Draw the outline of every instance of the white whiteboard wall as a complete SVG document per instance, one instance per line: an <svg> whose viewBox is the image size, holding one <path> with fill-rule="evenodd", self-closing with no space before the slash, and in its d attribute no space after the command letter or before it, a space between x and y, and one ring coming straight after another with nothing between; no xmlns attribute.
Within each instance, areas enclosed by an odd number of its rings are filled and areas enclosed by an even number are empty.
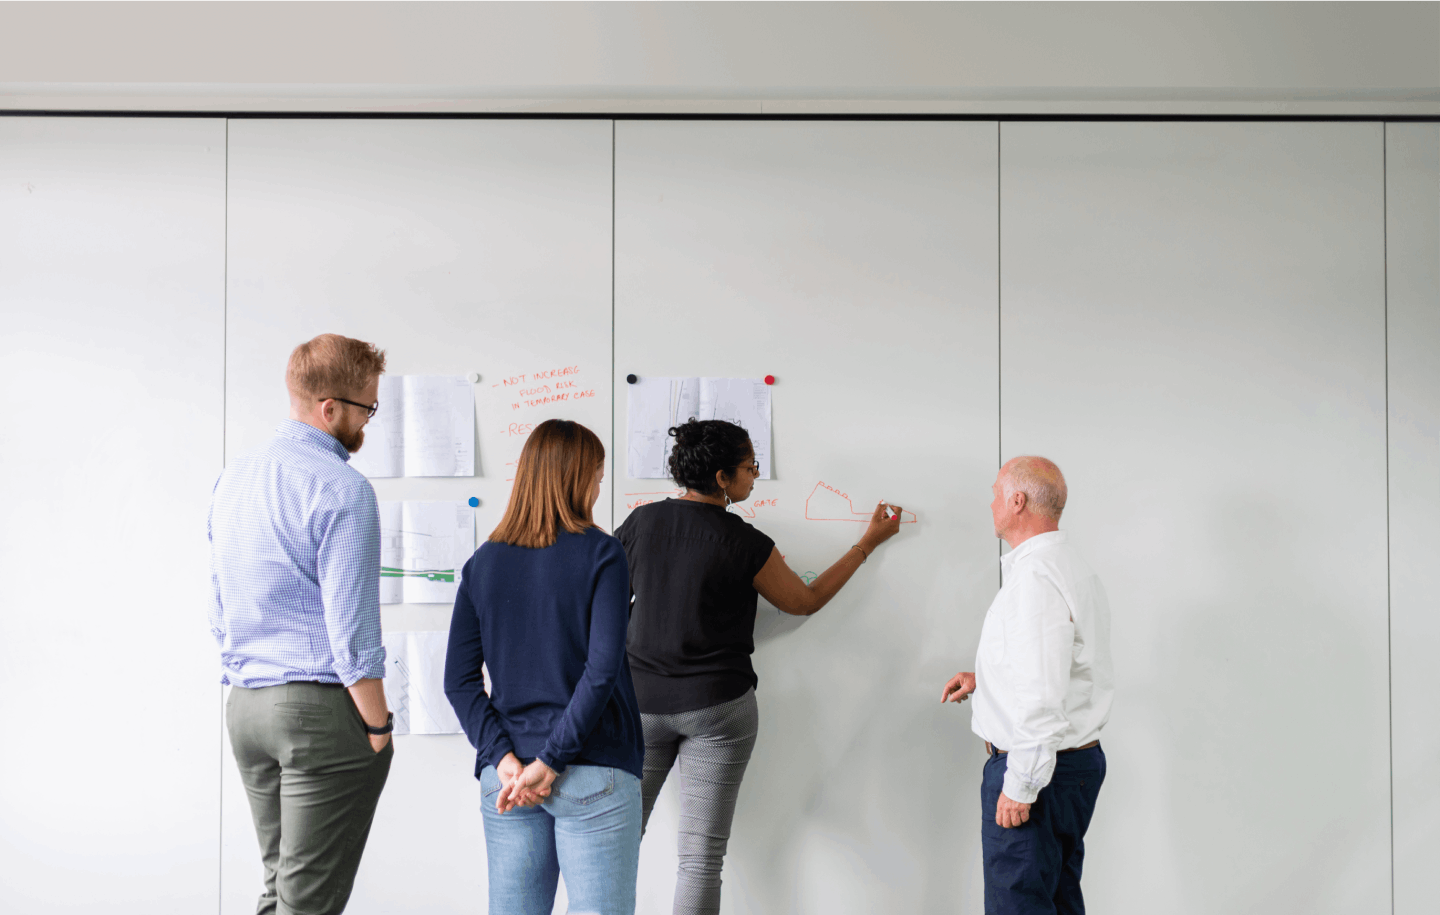
<svg viewBox="0 0 1440 915"><path fill-rule="evenodd" d="M381 499L480 499L480 536L498 520L524 424L553 413L514 410L501 380L564 363L582 366L597 395L567 414L623 448L625 374L775 375L775 481L761 483L748 509L798 570L819 571L856 539L859 523L806 521L803 502L822 479L866 505L883 496L918 513L822 614L802 623L762 609L757 656L762 732L742 795L726 871L725 912L981 912L977 791L982 754L965 711L935 702L942 680L971 662L980 619L998 580L987 490L1001 455L1035 450L1059 459L1073 486L1066 522L1112 592L1119 698L1105 738L1112 765L1091 839L1085 886L1096 912L1383 911L1389 906L1390 814L1385 567L1385 260L1382 130L1378 124L1044 124L1036 123L231 120L226 224L225 125L219 121L0 119L0 368L14 416L0 427L3 600L0 667L7 714L41 751L12 754L0 803L3 884L27 911L209 911L220 862L223 912L250 912L261 870L249 815L221 729L214 647L204 629L204 510L221 459L263 442L286 412L282 367L292 345L325 330L368 338L389 349L392 373L477 373L477 478L377 480ZM1434 739L1424 698L1432 625L1434 434L1434 128L1392 128L1390 175L1390 450L1395 646L1396 912L1425 912ZM463 738L401 737L350 912L472 912L484 906L484 848L471 750ZM668 912L674 865L672 787L642 848L641 912ZM142 748L128 718L88 717L85 729L57 722L127 676L119 658L145 669ZM444 629L449 608L405 604L383 610L387 629ZM614 523L644 489L612 474ZM154 582L135 576L159 555L182 571ZM896 797L896 778L928 779L919 798ZM96 548L72 533L74 521L103 535Z"/></svg>
<svg viewBox="0 0 1440 915"><path fill-rule="evenodd" d="M1005 124L1002 131L1002 444L1006 454L1039 452L1059 461L1071 491L1064 523L1095 566L1111 595L1117 700L1104 740L1111 764L1087 845L1086 894L1096 912L1307 912L1390 912L1385 503L1385 363L1382 132L1377 124L1032 124Z"/></svg>
<svg viewBox="0 0 1440 915"><path fill-rule="evenodd" d="M811 619L783 617L763 602L756 635L760 736L742 789L724 874L725 912L951 911L980 904L979 829L977 792L982 745L969 736L969 713L937 702L944 681L971 662L981 617L998 581L998 550L987 507L997 454L996 129L995 123L873 124L620 122L616 142L616 387L622 398L625 375L773 375L774 481L760 481L742 511L771 536L796 572L822 572L860 537L864 523L807 519L807 501L822 481L846 493L861 512L883 498L914 510L918 519L878 551L832 603ZM670 912L675 866L676 778L670 778L642 845L641 913ZM616 478L616 521L644 496L669 484ZM897 798L890 788L918 765L921 798Z"/></svg>
<svg viewBox="0 0 1440 915"><path fill-rule="evenodd" d="M257 121L231 123L227 447L231 456L264 441L287 411L283 372L291 347L321 332L337 332L375 342L388 351L390 373L478 374L476 478L381 478L373 482L379 499L481 499L475 526L481 539L498 523L528 426L555 415L584 422L608 442L610 435L611 124L607 121ZM484 848L473 750L464 736L400 736L348 913L473 912L486 892ZM253 912L261 874L253 827L233 760L225 758L224 912ZM526 407L510 380L559 367L578 367L579 389L595 393L568 406ZM442 605L395 605L382 608L386 630L447 630L452 608ZM596 509L602 520L609 517L608 496Z"/></svg>
<svg viewBox="0 0 1440 915"><path fill-rule="evenodd" d="M1390 492L1392 708L1394 767L1394 852L1395 912L1404 915L1434 910L1433 873L1440 849L1440 736L1433 699L1435 659L1440 652L1440 437L1440 126L1429 124L1387 124L1387 295Z"/></svg>
<svg viewBox="0 0 1440 915"><path fill-rule="evenodd" d="M10 738L0 781L0 887L11 912L198 913L213 909L217 874L219 701L216 649L204 613L209 584L205 526L210 490L222 461L225 124L219 120L0 118L0 385L7 413L0 427L0 705Z"/></svg>

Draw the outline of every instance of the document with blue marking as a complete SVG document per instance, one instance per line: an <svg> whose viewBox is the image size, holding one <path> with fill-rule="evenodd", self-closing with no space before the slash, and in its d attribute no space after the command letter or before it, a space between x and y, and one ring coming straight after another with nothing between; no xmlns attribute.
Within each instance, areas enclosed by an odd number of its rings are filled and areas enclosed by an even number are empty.
<svg viewBox="0 0 1440 915"><path fill-rule="evenodd" d="M475 550L474 510L464 501L383 501L379 503L381 523L380 603L385 604L412 603L453 603L457 595L463 567Z"/></svg>

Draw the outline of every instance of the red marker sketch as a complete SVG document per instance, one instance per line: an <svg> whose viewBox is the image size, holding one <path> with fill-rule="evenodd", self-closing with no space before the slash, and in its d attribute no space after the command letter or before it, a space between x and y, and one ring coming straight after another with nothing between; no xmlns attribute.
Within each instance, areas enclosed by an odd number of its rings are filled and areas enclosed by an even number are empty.
<svg viewBox="0 0 1440 915"><path fill-rule="evenodd" d="M744 517L751 519L755 518L758 509L764 507L774 507L778 506L779 498L770 498L768 499L759 499L753 500L747 503L731 503L730 507Z"/></svg>
<svg viewBox="0 0 1440 915"><path fill-rule="evenodd" d="M873 509L866 511L855 511L849 495L822 481L820 481L806 501L805 518L812 521L840 521L869 522L873 514ZM902 509L901 524L916 523L916 517L912 512Z"/></svg>
<svg viewBox="0 0 1440 915"><path fill-rule="evenodd" d="M626 493L626 510L632 510L642 505L649 504L668 497L683 495L683 490L678 489L666 490L667 491Z"/></svg>

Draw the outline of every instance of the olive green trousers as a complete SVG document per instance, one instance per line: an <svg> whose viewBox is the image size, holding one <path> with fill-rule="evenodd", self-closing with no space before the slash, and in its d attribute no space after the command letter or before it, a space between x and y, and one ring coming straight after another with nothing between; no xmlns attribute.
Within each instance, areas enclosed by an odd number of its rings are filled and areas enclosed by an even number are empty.
<svg viewBox="0 0 1440 915"><path fill-rule="evenodd" d="M264 866L264 890L257 907L257 915L339 915L348 902L374 814L393 756L393 743L376 754L348 691L339 685L301 682L253 689L232 687L227 701L226 720L236 761L248 796Z"/></svg>

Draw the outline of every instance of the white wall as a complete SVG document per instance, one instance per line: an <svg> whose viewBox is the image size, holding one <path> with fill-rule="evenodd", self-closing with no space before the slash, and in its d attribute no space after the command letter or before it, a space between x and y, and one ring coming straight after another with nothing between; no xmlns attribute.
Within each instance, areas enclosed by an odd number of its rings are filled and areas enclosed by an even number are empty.
<svg viewBox="0 0 1440 915"><path fill-rule="evenodd" d="M482 538L499 522L526 426L556 415L582 421L608 441L611 431L611 123L607 121L257 121L231 122L227 366L227 456L262 444L286 413L284 364L293 345L328 330L369 340L386 349L390 373L482 374L477 390L476 478L383 478L373 482L379 499L480 499L475 525ZM471 912L487 890L474 753L464 736L398 736L390 780L380 803L350 913ZM226 758L222 912L253 912L261 875L253 830L235 766ZM595 394L570 405L526 407L505 379L576 365L581 389ZM446 630L452 608L444 605L395 605L382 608L386 630ZM608 518L608 500L597 511Z"/></svg>
<svg viewBox="0 0 1440 915"><path fill-rule="evenodd" d="M207 629L208 549L204 535L209 496L223 456L225 123L220 120L90 120L8 119L0 123L0 385L7 416L0 426L0 697L9 742L0 783L0 879L7 911L195 914L213 907L217 877L220 697L214 644Z"/></svg>
<svg viewBox="0 0 1440 915"><path fill-rule="evenodd" d="M1390 912L1385 449L1385 339L1383 135L1379 124L1026 124L1001 129L1002 452L1047 454L1066 472L1071 494L1064 521L1103 579L1112 603L1117 700L1104 740L1111 764L1087 846L1086 889L1097 912Z"/></svg>
<svg viewBox="0 0 1440 915"><path fill-rule="evenodd" d="M1390 564L1395 880L1396 913L1417 913L1433 909L1432 867L1440 851L1440 791L1440 735L1432 699L1435 659L1440 649L1440 534L1435 522L1440 513L1440 328L1440 129L1435 124L1387 125L1387 248L1389 412Z"/></svg>
<svg viewBox="0 0 1440 915"><path fill-rule="evenodd" d="M520 438L491 420L511 407L485 385L559 360L584 364L598 395L573 415L607 436L624 429L624 374L776 374L776 478L755 494L779 503L751 509L796 566L815 571L854 541L850 532L804 520L794 504L832 473L860 502L887 497L920 515L822 615L801 623L764 611L758 634L762 735L741 799L727 875L726 911L979 911L976 806L980 754L965 712L933 701L943 678L968 664L997 568L984 505L1000 456L1034 450L1055 457L1071 478L1070 528L1111 589L1120 698L1105 739L1112 766L1090 841L1086 888L1096 912L1381 912L1389 906L1393 808L1396 913L1427 911L1436 734L1425 698L1432 644L1436 427L1437 134L1425 127L1376 124L455 121L231 120L211 120L0 119L0 368L13 417L0 427L0 568L9 588L0 613L0 696L26 751L11 754L0 798L1 883L24 911L247 911L258 889L259 855L221 730L213 644L205 634L205 507L220 460L261 442L285 411L281 374L290 346L326 329L374 339L389 350L393 373L478 371L478 478L377 480L381 498L481 498L480 531L496 521ZM351 911L474 911L486 888L473 754L462 738L402 738ZM673 882L673 797L665 796L642 853L642 912L664 911ZM386 607L386 628L444 629L445 607ZM1387 631L1387 256L1390 608ZM612 469L617 523L630 488ZM919 797L893 797L897 778L920 784ZM133 706L115 685L136 681Z"/></svg>
<svg viewBox="0 0 1440 915"><path fill-rule="evenodd" d="M1440 4L1427 3L341 3L317 4L6 4L0 7L0 108L198 108L206 110L406 110L773 111L862 107L868 110L1068 110L1344 111L1440 113Z"/></svg>
<svg viewBox="0 0 1440 915"><path fill-rule="evenodd" d="M979 623L997 581L998 553L987 508L997 446L996 124L990 123L621 123L616 138L616 391L624 398L625 375L774 375L774 481L760 481L743 511L772 538L794 571L818 573L839 559L865 528L858 522L807 519L806 501L821 480L848 493L862 512L883 498L913 510L917 519L867 561L844 591L814 618L783 617L763 601L756 633L760 735L739 800L726 876L724 912L932 912L979 906L978 829L954 833L954 824L976 822L981 745L968 735L968 714L937 701L943 683L972 659ZM675 873L676 778L662 794L642 846L641 913L669 913ZM647 493L668 488L665 481L628 479L617 475L616 523ZM894 796L912 765L924 769L918 796ZM617 433L624 430L623 398L617 412Z"/></svg>

